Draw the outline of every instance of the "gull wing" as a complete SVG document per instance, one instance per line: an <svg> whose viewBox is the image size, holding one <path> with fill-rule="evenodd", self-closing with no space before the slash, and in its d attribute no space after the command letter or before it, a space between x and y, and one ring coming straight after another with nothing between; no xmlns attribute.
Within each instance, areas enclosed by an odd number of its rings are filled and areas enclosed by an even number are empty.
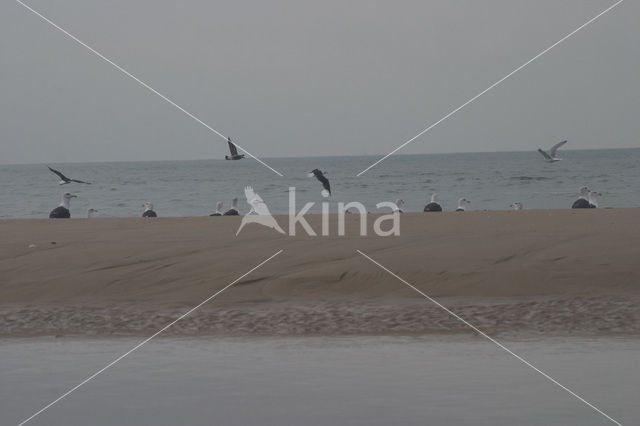
<svg viewBox="0 0 640 426"><path fill-rule="evenodd" d="M550 160L552 159L551 156L541 149L538 149L538 151L545 159Z"/></svg>
<svg viewBox="0 0 640 426"><path fill-rule="evenodd" d="M47 166L51 172L52 172L58 176L61 180L66 181L70 181L70 179L68 178L63 174L59 171Z"/></svg>
<svg viewBox="0 0 640 426"><path fill-rule="evenodd" d="M228 142L229 148L231 156L235 156L239 154L238 153L236 146L231 141L229 137Z"/></svg>
<svg viewBox="0 0 640 426"><path fill-rule="evenodd" d="M558 149L562 146L567 143L567 139L563 141L558 143L552 147L551 146L550 153L551 157L556 157L556 153Z"/></svg>

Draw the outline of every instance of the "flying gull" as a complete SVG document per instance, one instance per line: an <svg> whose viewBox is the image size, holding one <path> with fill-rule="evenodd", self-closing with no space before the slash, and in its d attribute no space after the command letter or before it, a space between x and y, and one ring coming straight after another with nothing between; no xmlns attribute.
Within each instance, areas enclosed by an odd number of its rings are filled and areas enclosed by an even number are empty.
<svg viewBox="0 0 640 426"><path fill-rule="evenodd" d="M307 175L310 177L314 177L314 175L316 179L322 183L324 189L321 192L321 193L323 197L327 197L331 195L331 192L329 180L325 177L323 172L318 169L314 169Z"/></svg>
<svg viewBox="0 0 640 426"><path fill-rule="evenodd" d="M424 212L441 212L442 208L440 204L438 204L439 198L437 193L433 193L431 197L431 201L424 207Z"/></svg>
<svg viewBox="0 0 640 426"><path fill-rule="evenodd" d="M149 202L146 202L142 205L145 209L142 215L142 217L157 217L157 213L154 210L153 204Z"/></svg>
<svg viewBox="0 0 640 426"><path fill-rule="evenodd" d="M232 216L239 215L238 206L238 200L237 198L233 198L231 208L225 212L224 212L223 216L227 216L231 215Z"/></svg>
<svg viewBox="0 0 640 426"><path fill-rule="evenodd" d="M465 198L460 198L458 201L458 206L456 210L457 211L465 211L465 207L463 207L467 204L470 204L471 202Z"/></svg>
<svg viewBox="0 0 640 426"><path fill-rule="evenodd" d="M549 153L546 152L541 149L538 149L538 151L544 158L546 162L554 162L562 160L556 156L557 150L562 146L567 143L567 139L563 141L558 143L551 147Z"/></svg>
<svg viewBox="0 0 640 426"><path fill-rule="evenodd" d="M76 198L77 196L76 194L66 193L63 196L61 204L50 212L49 218L70 218L70 202L71 198Z"/></svg>
<svg viewBox="0 0 640 426"><path fill-rule="evenodd" d="M572 209L585 208L590 208L590 204L588 200L589 192L589 191L588 187L584 186L579 189L579 197L572 205Z"/></svg>
<svg viewBox="0 0 640 426"><path fill-rule="evenodd" d="M236 236L247 223L258 223L268 227L274 229L280 233L284 234L285 232L276 221L271 214L266 204L260 196L254 191L252 187L248 186L245 189L245 195L247 202L251 207L250 211L242 218L241 224L236 233Z"/></svg>
<svg viewBox="0 0 640 426"><path fill-rule="evenodd" d="M515 202L510 205L510 206L512 209L516 211L524 209L523 208L523 204L520 202Z"/></svg>
<svg viewBox="0 0 640 426"><path fill-rule="evenodd" d="M209 215L212 216L222 216L222 214L223 214L221 210L223 205L223 202L219 201L216 204L216 211L213 213Z"/></svg>
<svg viewBox="0 0 640 426"><path fill-rule="evenodd" d="M237 160L245 158L245 154L238 154L238 153L236 145L232 143L230 138L227 139L229 140L227 140L230 152L230 156L225 155L225 159L228 160Z"/></svg>
<svg viewBox="0 0 640 426"><path fill-rule="evenodd" d="M82 180L71 179L67 177L62 173L59 171L47 166L51 172L52 172L58 176L62 180L58 183L61 185L68 184L72 182L78 183L89 184L91 184L89 182L81 181Z"/></svg>

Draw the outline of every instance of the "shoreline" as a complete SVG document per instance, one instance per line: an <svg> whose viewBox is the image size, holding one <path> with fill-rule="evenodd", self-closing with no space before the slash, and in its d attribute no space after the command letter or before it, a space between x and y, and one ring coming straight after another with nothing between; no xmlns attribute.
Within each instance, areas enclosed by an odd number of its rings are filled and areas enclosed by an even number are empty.
<svg viewBox="0 0 640 426"><path fill-rule="evenodd" d="M331 303L304 304L287 302L259 304L245 303L226 308L212 306L202 307L192 315L180 321L158 337L240 337L261 336L286 337L388 335L476 335L476 333L446 312L427 301L391 301L361 304L356 301ZM611 336L640 337L640 296L632 299L618 297L558 299L546 297L528 297L481 303L471 299L463 300L442 299L438 301L485 332L495 337L502 336L526 338L558 336L577 336L590 337ZM14 307L0 305L0 338L56 336L61 337L147 337L187 312L191 307L160 307L143 305L101 307L83 306Z"/></svg>
<svg viewBox="0 0 640 426"><path fill-rule="evenodd" d="M543 208L527 207L523 210L515 211L511 208L493 209L469 209L463 212L458 212L453 208L449 207L441 212L436 212L440 215L459 215L463 213L469 215L498 213L496 214L508 213L515 214L542 213L551 213L562 212L576 214L581 214L585 212L620 211L635 211L640 212L640 206L601 206L596 209L550 208ZM136 214L135 216L105 216L97 215L91 218L84 216L73 216L63 221L84 221L88 220L97 221L122 220L149 220ZM161 216L153 218L155 220L177 220L194 219L213 220L220 219L220 217L213 217L208 214L202 215L176 216ZM45 217L0 217L0 225L4 222L38 222L42 221L46 222L51 220L51 218ZM380 210L367 211L365 216L372 217L377 217L391 213L388 209L383 208ZM288 219L289 213L272 213L272 216L280 222L285 223ZM417 210L403 211L402 216L422 216L425 212ZM304 213L304 218L311 218L314 220L321 218L322 214L315 212ZM338 218L337 208L331 208L327 216ZM238 216L222 216L223 219L241 218L245 214L242 213ZM348 213L346 214L357 218L358 213ZM337 205L337 203L330 203L331 207ZM298 213L301 209L302 205L298 205ZM321 204L321 201L314 204Z"/></svg>

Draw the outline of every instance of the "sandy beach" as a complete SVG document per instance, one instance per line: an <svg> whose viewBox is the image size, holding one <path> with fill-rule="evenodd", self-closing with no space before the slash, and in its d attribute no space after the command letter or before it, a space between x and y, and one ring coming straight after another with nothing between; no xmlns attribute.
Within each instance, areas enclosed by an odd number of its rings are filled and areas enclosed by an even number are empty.
<svg viewBox="0 0 640 426"><path fill-rule="evenodd" d="M347 236L337 236L337 216L330 219L331 236L308 237L299 226L297 236L283 235L256 224L250 224L236 237L240 217L89 219L53 220L0 220L0 336L9 337L46 335L69 336L149 335L215 293L279 250L283 252L167 331L167 335L305 335L471 333L463 324L355 251L360 250L488 333L525 335L540 333L561 335L636 334L640 333L640 209L601 209L597 210L556 210L449 212L438 214L409 213L401 215L401 236L359 236L359 217L347 216ZM321 217L308 216L309 223L319 232ZM275 217L286 230L287 217ZM368 227L371 232L374 215L369 215Z"/></svg>

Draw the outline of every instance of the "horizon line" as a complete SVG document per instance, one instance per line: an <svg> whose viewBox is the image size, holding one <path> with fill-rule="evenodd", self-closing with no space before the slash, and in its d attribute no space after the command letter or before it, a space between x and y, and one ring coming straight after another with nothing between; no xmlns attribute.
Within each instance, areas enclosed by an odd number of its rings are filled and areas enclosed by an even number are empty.
<svg viewBox="0 0 640 426"><path fill-rule="evenodd" d="M91 164L108 163L121 163L182 162L209 161L224 161L224 158L196 158L188 159L163 159L147 160L143 159L137 160L94 160L76 161L60 162L56 161L42 162L14 162L4 163L0 162L0 166L36 165L59 164L80 164L87 163ZM418 156L471 154L519 153L530 152L534 153L538 150L505 150L503 151L469 151L447 152L419 153L414 153L396 154L397 157ZM272 157L262 156L262 158L277 159L327 158L360 157L375 157L380 154L346 154L342 155L323 155L301 156L276 156ZM573 151L604 151L623 150L640 149L640 145L635 147L596 148L563 149L564 152Z"/></svg>

